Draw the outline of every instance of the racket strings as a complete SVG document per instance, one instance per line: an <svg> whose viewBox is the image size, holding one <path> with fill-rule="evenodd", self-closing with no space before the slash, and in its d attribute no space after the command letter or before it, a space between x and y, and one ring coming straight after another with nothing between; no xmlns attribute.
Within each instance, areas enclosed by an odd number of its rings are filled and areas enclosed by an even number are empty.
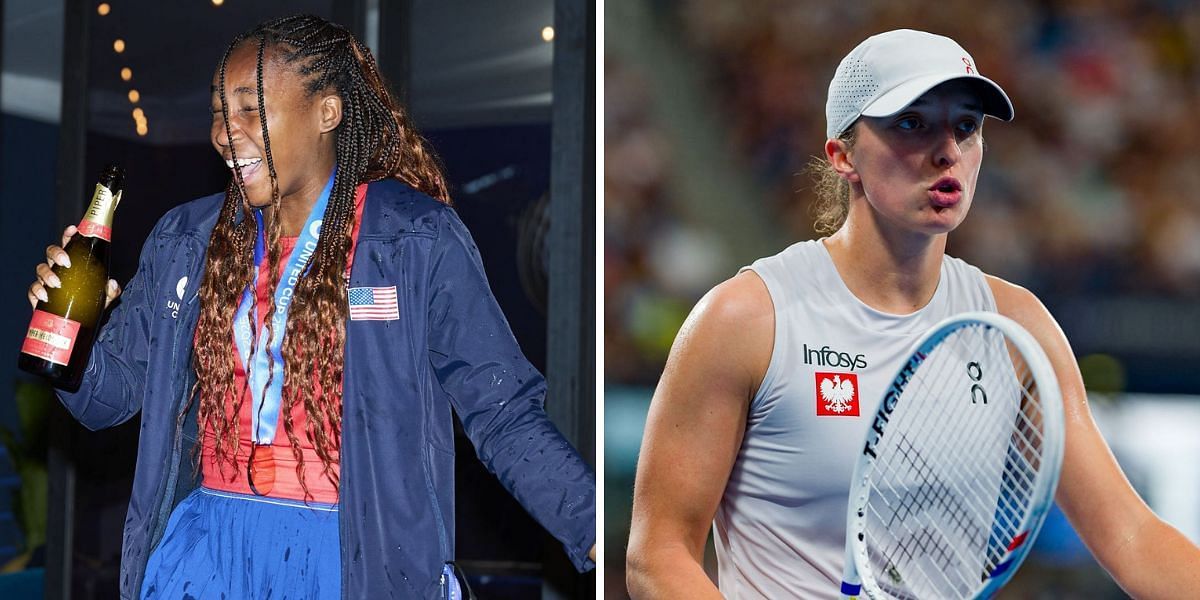
<svg viewBox="0 0 1200 600"><path fill-rule="evenodd" d="M877 457L872 466L864 532L871 578L892 597L967 597L1004 562L1029 510L1044 452L1040 398L1028 366L997 329L974 325L952 333L926 357L906 385L876 450ZM997 460L968 460L979 455ZM975 418L981 409L988 418ZM967 373L954 373L966 365ZM991 464L981 469L971 464Z"/></svg>
<svg viewBox="0 0 1200 600"><path fill-rule="evenodd" d="M920 573L916 581L941 580L941 589L958 589L964 582L952 579L955 569L949 567L964 560L961 550L946 542L957 537L977 538L980 534L979 527L967 516L972 511L961 502L964 496L945 485L926 484L917 488L917 493L909 491L887 503L888 513L881 512L875 504L868 507L880 523L886 521L887 543L876 538L871 546L884 548L882 552L872 558L872 562L882 567L879 571L887 575L897 585L914 578L901 574L914 568ZM917 520L915 513L935 506L946 519L940 520ZM940 568L928 569L926 562L904 564L914 556L923 557ZM891 488L892 493L900 494L898 490ZM868 535L874 531L868 526ZM957 532L957 536L947 529ZM893 586L893 591L901 589Z"/></svg>
<svg viewBox="0 0 1200 600"><path fill-rule="evenodd" d="M934 473L930 460L916 451L909 437L896 439L897 449L906 459L907 466L915 468L915 477L926 483L915 487L916 493L902 493L894 485L896 479L912 479L912 474L900 475L894 472L888 485L892 495L888 508L894 510L893 517L908 519L912 506L927 511L936 509L937 518L924 517L915 529L902 519L899 529L895 518L888 520L887 536L901 530L903 535L891 541L890 548L882 554L907 558L918 556L925 560L908 566L906 570L916 568L919 572L918 580L941 580L941 588L959 589L971 585L971 581L949 579L962 570L953 567L967 560L963 550L941 542L950 539L971 539L977 548L985 536L982 524L987 506L981 503L968 506L964 503L976 499L976 494L961 488L977 484L969 479L954 480L942 477L940 482L930 483ZM949 440L951 446L961 445L963 439L978 437L978 433L962 429L958 439ZM892 558L884 563L891 566L887 570L896 580L898 573ZM901 487L914 488L907 482L901 481ZM921 389L921 384L919 379L914 385L913 389ZM936 422L925 424L927 428L937 426ZM928 431L918 431L918 436L927 435ZM931 548L939 548L943 551L931 552ZM903 424L897 423L898 428L903 429ZM939 541L930 540L931 535Z"/></svg>
<svg viewBox="0 0 1200 600"><path fill-rule="evenodd" d="M1003 447L1008 440L1005 434L1006 418L994 419L976 419L971 421L977 425L971 429L961 428L961 438L976 445L973 451L984 456L1006 455L1009 450ZM987 523L989 514L994 511L995 504L988 503L988 499L997 497L993 478L979 477L977 473L964 473L951 471L952 480L966 482L964 494L973 494L979 508L974 515L977 523ZM999 333L991 330L992 338L982 347L991 351L980 363L992 365L1005 364L995 351L1006 347ZM1014 380L1001 377L1000 395L993 384L991 403L998 400L1007 404L1016 395L1011 387L1003 385ZM978 345L970 346L968 335L956 338L957 346L955 354L961 356L969 356L969 349ZM1013 488L1014 481L1027 487L1031 481L1008 477L1001 480L1001 488ZM1013 536L1020 520L1005 527L1002 520L1000 524L1001 535ZM1004 406L1001 416L1008 416L1012 406ZM978 548L980 537L972 537L974 548ZM949 466L961 466L969 463L957 462ZM972 403L977 400L972 394ZM935 396L927 395L927 400ZM935 377L929 381L938 381ZM971 448L967 445L960 447Z"/></svg>
<svg viewBox="0 0 1200 600"><path fill-rule="evenodd" d="M910 558L916 556L922 557L923 561L915 563L918 579L939 580L942 588L960 589L971 582L951 579L952 575L960 572L952 566L965 561L964 550L943 542L948 539L966 539L977 540L982 537L982 528L978 524L983 506L967 507L961 499L971 497L943 482L927 482L922 485L909 488L908 493L898 493L894 485L887 486L894 492L889 502L890 508L900 507L886 522L888 535L899 535L882 554L892 557ZM908 457L910 466L915 466L918 478L930 479L928 459L912 450L911 443L907 438L898 440L898 449ZM893 559L888 559L884 571L899 584L904 580ZM909 525L910 507L936 513L940 518L913 519ZM915 565L908 565L903 569L910 572Z"/></svg>
<svg viewBox="0 0 1200 600"><path fill-rule="evenodd" d="M990 510L986 504L979 501L980 491L968 488L978 485L975 480L955 480L943 477L940 481L931 482L934 477L930 461L913 449L910 440L906 437L897 441L898 449L905 454L924 483L915 487L911 485L897 487L893 481L887 483L891 497L886 508L893 511L887 521L886 535L893 536L900 530L903 534L892 539L889 550L883 553L888 556L923 557L926 561L914 563L921 575L919 579L943 581L942 587L957 589L974 584L969 580L955 580L950 578L960 571L953 566L967 561L963 549L942 542L951 539L969 539L977 549L986 535L983 524L985 513ZM915 529L910 523L909 517L919 510L928 512L936 508L936 519L926 515ZM890 564L898 561L891 559L886 562ZM894 566L891 574L897 575Z"/></svg>
<svg viewBox="0 0 1200 600"><path fill-rule="evenodd" d="M1003 551L997 551L996 546L1001 546L998 538L1012 536L1022 516L1023 509L1012 503L1004 504L1016 486L1027 487L1031 484L1027 469L1021 469L1024 475L1014 479L1013 473L1009 472L1004 478L1002 484L1003 492L997 504L1001 506L996 512L997 516L994 531L989 537L989 559L988 569L984 569L984 575L1003 555ZM971 487L978 487L980 479L970 481ZM968 434L967 438L978 437L979 432L975 431ZM1008 463L1013 463L1014 457L1010 455L1005 457ZM971 581L961 581L965 587ZM972 536L977 544L979 536ZM992 450L984 449L984 454ZM1012 448L1008 448L1007 452L1012 452ZM985 495L992 492L986 490Z"/></svg>
<svg viewBox="0 0 1200 600"><path fill-rule="evenodd" d="M904 459L896 463L877 462L876 466L883 466L891 471L892 477L879 480L888 482L903 481L910 472L901 468L917 466L917 480L927 480L934 474L931 462L915 451L915 447L909 439L942 439L942 446L956 451L973 440L990 440L996 445L996 436L994 432L980 431L980 427L990 425L994 431L997 427L995 423L984 420L975 421L975 429L952 428L948 433L944 431L946 423L938 419L923 419L910 422L898 422L894 425L902 432L906 427L916 430L914 435L897 438L897 450ZM953 362L944 360L931 363L938 365L938 371L927 373L925 377L914 379L906 390L905 402L913 402L915 397L923 401L936 398L935 390L930 390L928 382L945 380L946 370ZM977 496L961 488L965 486L979 486L979 480L961 476L943 479L952 483L963 498L978 500ZM980 501L977 506L980 511L988 509L987 503ZM987 452L996 452L995 447L983 449ZM904 415L916 414L913 410ZM948 434L957 437L947 438Z"/></svg>

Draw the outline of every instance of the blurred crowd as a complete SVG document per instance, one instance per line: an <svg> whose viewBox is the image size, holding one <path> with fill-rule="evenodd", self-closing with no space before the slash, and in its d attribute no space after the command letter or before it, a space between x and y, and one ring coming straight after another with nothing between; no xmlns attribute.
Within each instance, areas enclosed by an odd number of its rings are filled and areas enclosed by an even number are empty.
<svg viewBox="0 0 1200 600"><path fill-rule="evenodd" d="M606 13L605 110L605 370L609 383L653 385L681 321L702 293L757 256L740 254L730 239L750 235L771 240L770 254L797 240L813 238L810 181L803 169L824 144L824 102L829 80L842 56L868 35L906 26L951 36L971 52L981 73L999 83L1014 101L1016 121L985 124L986 156L970 217L950 238L950 253L1035 291L1045 300L1083 296L1149 295L1200 299L1200 117L1200 4L1183 0L1019 0L992 3L873 0L855 2L690 0L646 2L612 0ZM689 204L703 197L687 184L707 179L736 183L724 209L733 215L757 215L766 229L741 229ZM670 115L696 109L706 117L682 124ZM641 61L647 36L666 50ZM692 135L688 127L704 128L707 135Z"/></svg>

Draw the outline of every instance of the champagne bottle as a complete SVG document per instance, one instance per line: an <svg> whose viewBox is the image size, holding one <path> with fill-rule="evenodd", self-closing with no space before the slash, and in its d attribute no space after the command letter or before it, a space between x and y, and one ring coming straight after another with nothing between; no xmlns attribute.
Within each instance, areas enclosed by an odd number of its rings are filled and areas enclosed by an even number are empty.
<svg viewBox="0 0 1200 600"><path fill-rule="evenodd" d="M55 264L52 270L62 283L58 288L44 287L48 299L37 304L19 356L19 366L22 370L47 377L56 387L77 391L87 363L105 305L110 256L111 231L114 212L121 198L124 175L123 168L110 164L102 172L90 205L78 227L78 231L69 241L64 248L70 259L70 268Z"/></svg>

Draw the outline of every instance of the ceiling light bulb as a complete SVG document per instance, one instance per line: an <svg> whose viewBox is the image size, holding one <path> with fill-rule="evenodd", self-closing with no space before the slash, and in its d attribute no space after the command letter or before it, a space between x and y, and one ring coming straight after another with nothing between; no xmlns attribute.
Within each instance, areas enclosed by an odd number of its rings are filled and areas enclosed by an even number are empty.
<svg viewBox="0 0 1200 600"><path fill-rule="evenodd" d="M116 39L113 43L113 47L114 51L118 53L122 53L125 49L125 42L121 39Z"/></svg>
<svg viewBox="0 0 1200 600"><path fill-rule="evenodd" d="M100 16L104 16L108 15L111 9L110 5L107 3L102 3L97 6L97 11Z"/></svg>
<svg viewBox="0 0 1200 600"><path fill-rule="evenodd" d="M132 77L132 70L128 67L123 67L120 72L120 76L123 81L130 81Z"/></svg>
<svg viewBox="0 0 1200 600"><path fill-rule="evenodd" d="M131 89L128 94L128 98L131 103L135 103L139 102L140 98L140 93L135 89Z"/></svg>
<svg viewBox="0 0 1200 600"><path fill-rule="evenodd" d="M549 42L553 40L555 33L554 28L550 26L545 26L541 33L543 41Z"/></svg>

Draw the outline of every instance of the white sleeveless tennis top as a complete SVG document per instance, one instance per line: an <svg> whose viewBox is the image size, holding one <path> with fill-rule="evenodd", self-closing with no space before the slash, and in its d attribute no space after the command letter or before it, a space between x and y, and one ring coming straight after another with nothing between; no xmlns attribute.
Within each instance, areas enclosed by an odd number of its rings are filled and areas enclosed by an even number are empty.
<svg viewBox="0 0 1200 600"><path fill-rule="evenodd" d="M744 439L714 520L720 591L727 598L838 598L842 574L849 482L868 425L885 390L921 335L947 316L973 310L996 311L995 302L981 270L948 255L943 259L938 286L929 305L909 315L891 315L869 308L847 289L821 240L796 243L779 254L756 261L750 267L766 283L775 309L775 340L769 368L751 404Z"/></svg>

